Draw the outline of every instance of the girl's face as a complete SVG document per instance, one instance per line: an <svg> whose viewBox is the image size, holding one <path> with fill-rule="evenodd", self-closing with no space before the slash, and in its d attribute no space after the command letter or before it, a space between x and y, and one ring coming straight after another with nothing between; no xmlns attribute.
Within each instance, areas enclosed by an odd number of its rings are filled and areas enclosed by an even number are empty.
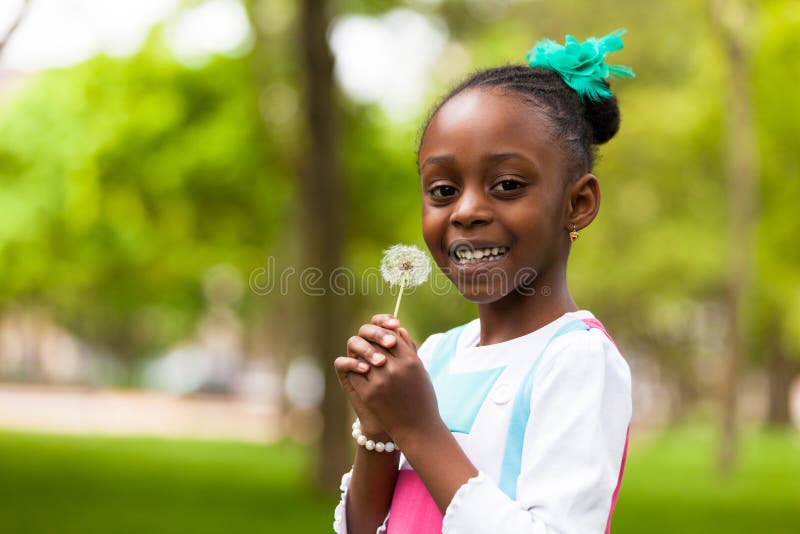
<svg viewBox="0 0 800 534"><path fill-rule="evenodd" d="M551 134L545 115L513 93L504 93L494 89L469 89L453 97L436 113L425 132L419 155L423 199L422 208L424 238L436 262L464 296L477 303L495 302L510 293L535 290L535 285L545 283L551 268L567 258L568 234L565 228L567 171L563 156Z"/></svg>

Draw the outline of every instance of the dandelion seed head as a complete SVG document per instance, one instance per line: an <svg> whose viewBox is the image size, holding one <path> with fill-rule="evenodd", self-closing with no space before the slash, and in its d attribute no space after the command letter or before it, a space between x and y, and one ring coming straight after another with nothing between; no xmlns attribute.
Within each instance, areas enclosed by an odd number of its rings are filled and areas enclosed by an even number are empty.
<svg viewBox="0 0 800 534"><path fill-rule="evenodd" d="M398 285L402 283L406 288L418 286L426 281L431 271L431 263L425 252L415 246L397 244L391 247L385 251L380 267L383 278L391 285Z"/></svg>

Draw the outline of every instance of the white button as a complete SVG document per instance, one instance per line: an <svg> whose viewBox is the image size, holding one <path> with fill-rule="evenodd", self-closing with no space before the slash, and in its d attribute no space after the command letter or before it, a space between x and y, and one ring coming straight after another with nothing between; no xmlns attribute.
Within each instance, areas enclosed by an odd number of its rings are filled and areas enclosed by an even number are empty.
<svg viewBox="0 0 800 534"><path fill-rule="evenodd" d="M506 403L510 401L511 397L511 387L507 384L499 384L494 390L492 394L492 400L497 404L501 405Z"/></svg>

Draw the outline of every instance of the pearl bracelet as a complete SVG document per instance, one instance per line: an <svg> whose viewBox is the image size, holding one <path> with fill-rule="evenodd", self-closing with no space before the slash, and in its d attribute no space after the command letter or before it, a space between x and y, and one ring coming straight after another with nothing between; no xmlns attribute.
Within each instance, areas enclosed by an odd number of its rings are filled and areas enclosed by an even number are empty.
<svg viewBox="0 0 800 534"><path fill-rule="evenodd" d="M399 451L399 449L393 441L384 442L376 442L367 438L362 433L359 419L356 419L352 426L352 435L355 439L358 445L363 446L368 450L372 451L373 450L377 452L386 452L390 453L395 451Z"/></svg>

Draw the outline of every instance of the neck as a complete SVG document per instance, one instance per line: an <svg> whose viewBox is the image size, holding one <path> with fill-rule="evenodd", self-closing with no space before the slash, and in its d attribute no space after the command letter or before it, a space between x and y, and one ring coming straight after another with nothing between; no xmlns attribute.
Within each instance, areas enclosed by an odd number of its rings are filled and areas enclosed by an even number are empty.
<svg viewBox="0 0 800 534"><path fill-rule="evenodd" d="M564 269L560 269L552 276L539 276L535 282L533 295L524 295L517 291L513 291L498 301L478 305L478 309L481 328L480 345L487 345L506 341L532 332L546 325L566 313L579 310L569 292L566 281L565 265Z"/></svg>

